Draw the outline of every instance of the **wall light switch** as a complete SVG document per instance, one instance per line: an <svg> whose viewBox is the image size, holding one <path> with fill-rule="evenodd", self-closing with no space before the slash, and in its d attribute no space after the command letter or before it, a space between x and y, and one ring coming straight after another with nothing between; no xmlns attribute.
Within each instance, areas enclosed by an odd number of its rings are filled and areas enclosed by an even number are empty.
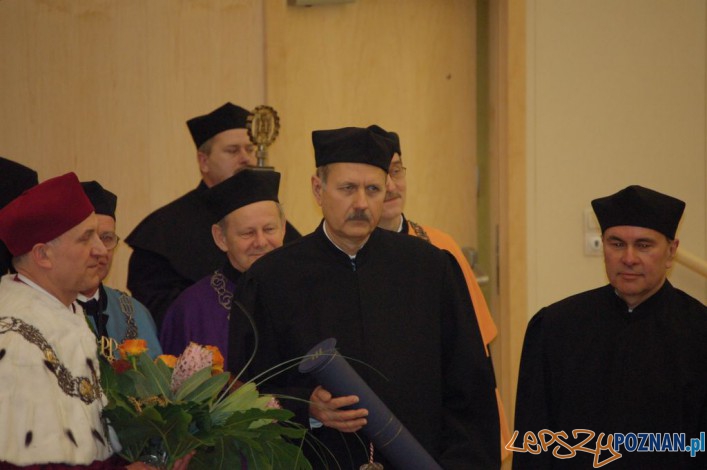
<svg viewBox="0 0 707 470"><path fill-rule="evenodd" d="M584 256L602 256L603 252L600 227L592 208L584 209L583 226L583 234Z"/></svg>

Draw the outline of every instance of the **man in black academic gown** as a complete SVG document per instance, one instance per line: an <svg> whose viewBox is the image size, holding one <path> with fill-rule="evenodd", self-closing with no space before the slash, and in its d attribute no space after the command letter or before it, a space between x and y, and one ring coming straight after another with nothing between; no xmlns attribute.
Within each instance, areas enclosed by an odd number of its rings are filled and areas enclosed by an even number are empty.
<svg viewBox="0 0 707 470"><path fill-rule="evenodd" d="M313 233L272 252L255 262L243 278L235 294L252 314L260 343L246 376L252 377L286 361L300 357L324 339L335 337L340 354L352 359L352 366L435 460L446 469L483 469L500 467L499 421L494 394L494 380L461 270L451 255L417 238L377 228L386 191L387 173L393 151L389 140L370 129L348 128L312 132L317 172L312 178L312 190L325 219ZM283 405L296 413L296 420L307 426L313 423L311 443L320 442L327 448L307 453L314 468L357 469L369 461L369 453L388 470L395 469L379 448L370 449L368 439L359 431L366 423L367 410L343 408L357 403L358 397L349 395L334 397L311 378L292 368L279 375L265 380L261 388L297 398L301 401L281 399ZM231 369L237 372L253 351L255 341L250 323L241 311L235 308L231 312L229 353Z"/></svg>
<svg viewBox="0 0 707 470"><path fill-rule="evenodd" d="M248 135L247 122L250 111L229 102L209 113L190 119L187 124L197 149L197 160L202 179L197 188L149 215L136 227L125 241L134 249L129 262L127 286L134 297L148 307L159 327L165 312L169 306L183 290L222 266L225 259L224 253L212 241L210 212L201 198L205 190L225 180L241 169L255 164L255 148ZM288 223L285 238L286 242L300 236L296 229Z"/></svg>
<svg viewBox="0 0 707 470"><path fill-rule="evenodd" d="M38 177L37 172L25 166L10 160L0 157L0 210L4 207L18 196L24 191L38 184ZM0 240L0 276L5 274L11 269L11 255L4 243Z"/></svg>
<svg viewBox="0 0 707 470"><path fill-rule="evenodd" d="M567 298L538 312L529 323L523 348L516 405L515 429L519 432L513 447L526 450L514 453L513 469L586 468L613 459L606 467L613 469L660 469L707 468L705 449L692 458L688 452L638 452L640 433L650 433L662 439L668 433L682 434L687 444L707 431L707 308L697 300L672 286L665 275L672 265L678 245L675 235L685 204L678 199L638 186L630 186L613 195L591 201L602 230L605 266L609 285ZM581 429L592 431L597 437L604 432L600 444L607 446L607 435L613 434L614 451L605 449L598 457L584 451L563 461L552 454L568 455L571 451L556 444L543 451L531 441L543 430L567 433L566 445L571 447L590 435L583 431L572 439L572 431ZM591 439L582 447L595 449L598 439ZM635 435L619 446L623 438L614 433ZM545 442L552 437L545 431Z"/></svg>

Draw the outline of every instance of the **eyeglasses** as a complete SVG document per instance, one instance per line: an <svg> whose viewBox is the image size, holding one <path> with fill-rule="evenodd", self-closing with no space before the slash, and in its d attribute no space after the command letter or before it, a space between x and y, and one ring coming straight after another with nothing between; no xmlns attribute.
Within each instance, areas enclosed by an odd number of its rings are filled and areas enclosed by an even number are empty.
<svg viewBox="0 0 707 470"><path fill-rule="evenodd" d="M106 249L110 250L116 247L120 239L114 232L106 232L98 236L104 245Z"/></svg>
<svg viewBox="0 0 707 470"><path fill-rule="evenodd" d="M397 164L390 167L388 174L394 181L398 181L405 177L406 172L406 168L400 164Z"/></svg>

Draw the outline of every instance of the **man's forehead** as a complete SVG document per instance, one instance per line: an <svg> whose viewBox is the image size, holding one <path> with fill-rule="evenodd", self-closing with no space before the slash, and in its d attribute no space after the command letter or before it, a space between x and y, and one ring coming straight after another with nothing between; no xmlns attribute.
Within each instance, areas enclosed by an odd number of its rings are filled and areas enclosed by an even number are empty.
<svg viewBox="0 0 707 470"><path fill-rule="evenodd" d="M604 234L605 238L617 238L628 241L641 239L644 240L655 240L666 239L665 235L655 230L649 228L637 226L625 225L623 226L615 226L607 228Z"/></svg>
<svg viewBox="0 0 707 470"><path fill-rule="evenodd" d="M110 229L114 229L116 225L116 220L111 217L106 215L100 214L96 214L97 225L99 229L103 229L107 228Z"/></svg>
<svg viewBox="0 0 707 470"><path fill-rule="evenodd" d="M241 128L234 128L225 130L213 136L213 140L220 142L227 142L231 141L239 143L246 141L247 143L251 143L248 133L247 129Z"/></svg>
<svg viewBox="0 0 707 470"><path fill-rule="evenodd" d="M278 217L279 211L276 201L264 200L248 204L237 209L228 214L227 217L231 220L237 223L254 219L255 218L265 217L273 215Z"/></svg>
<svg viewBox="0 0 707 470"><path fill-rule="evenodd" d="M384 178L386 174L384 170L376 166L363 163L339 162L328 164L329 170L329 175L337 177L341 179L367 177L379 177Z"/></svg>

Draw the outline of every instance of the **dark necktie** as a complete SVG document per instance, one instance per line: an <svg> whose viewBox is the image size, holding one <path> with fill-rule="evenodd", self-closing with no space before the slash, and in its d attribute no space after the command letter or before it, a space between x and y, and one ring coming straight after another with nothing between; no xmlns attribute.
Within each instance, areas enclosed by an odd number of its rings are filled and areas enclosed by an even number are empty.
<svg viewBox="0 0 707 470"><path fill-rule="evenodd" d="M99 312L99 307L97 299L92 299L86 302L78 301L83 306L86 313L90 315L96 319Z"/></svg>
<svg viewBox="0 0 707 470"><path fill-rule="evenodd" d="M86 302L80 301L77 302L84 308L85 313L93 318L97 331L99 337L100 335L101 324L100 317L100 310L99 303L97 299L92 299Z"/></svg>

